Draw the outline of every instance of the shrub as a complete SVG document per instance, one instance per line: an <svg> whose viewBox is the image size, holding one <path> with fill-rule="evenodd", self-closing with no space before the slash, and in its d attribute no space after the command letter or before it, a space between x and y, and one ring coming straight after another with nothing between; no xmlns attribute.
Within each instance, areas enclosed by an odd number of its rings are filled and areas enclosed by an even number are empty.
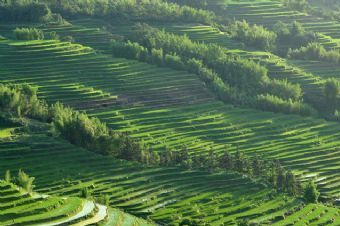
<svg viewBox="0 0 340 226"><path fill-rule="evenodd" d="M340 92L340 83L337 79L333 78L326 80L326 81L324 85L324 94L327 99L331 101L333 101L339 96Z"/></svg>
<svg viewBox="0 0 340 226"><path fill-rule="evenodd" d="M230 32L232 37L237 40L244 42L246 45L268 51L273 50L276 44L276 40L277 36L274 32L268 30L262 26L253 25L253 26L249 25L245 20L241 21L237 21L230 25Z"/></svg>
<svg viewBox="0 0 340 226"><path fill-rule="evenodd" d="M263 110L268 111L285 113L290 114L300 114L305 116L309 116L316 115L316 114L315 110L308 105L300 102L291 100L292 99L286 100L284 100L278 97L271 95L268 94L264 95L258 95L256 101L255 106Z"/></svg>
<svg viewBox="0 0 340 226"><path fill-rule="evenodd" d="M14 31L15 36L17 40L43 40L44 38L44 33L42 30L34 28L16 28Z"/></svg>
<svg viewBox="0 0 340 226"><path fill-rule="evenodd" d="M114 56L123 57L129 59L139 59L144 57L145 53L145 48L137 43L129 42L131 41L125 42L123 42L114 40L111 42L111 46L113 50L113 54Z"/></svg>
<svg viewBox="0 0 340 226"><path fill-rule="evenodd" d="M266 89L265 87L266 92L270 94L281 98L286 100L291 99L295 101L301 100L302 96L302 90L299 84L294 84L290 83L286 80L277 80L273 79L275 80L271 80L266 83Z"/></svg>
<svg viewBox="0 0 340 226"><path fill-rule="evenodd" d="M293 58L305 60L316 60L328 62L338 65L340 64L340 54L338 51L334 50L327 51L323 46L318 43L312 42L314 43L310 43L305 47L301 47L300 49L290 50L289 49L288 56L288 57Z"/></svg>
<svg viewBox="0 0 340 226"><path fill-rule="evenodd" d="M312 181L308 183L305 188L304 193L304 198L307 202L312 203L317 203L318 201L319 196L320 194L317 190L317 188L315 184Z"/></svg>
<svg viewBox="0 0 340 226"><path fill-rule="evenodd" d="M31 117L35 119L40 119L46 122L49 118L49 111L46 102L39 100L37 96L37 89L31 86L26 84L18 85L7 85L0 84L0 111L6 112L10 112L18 116L27 116Z"/></svg>
<svg viewBox="0 0 340 226"><path fill-rule="evenodd" d="M91 197L91 192L87 187L83 187L80 191L80 197L83 198L87 199Z"/></svg>
<svg viewBox="0 0 340 226"><path fill-rule="evenodd" d="M181 57L177 55L166 54L165 57L165 64L170 67L177 70L183 70L185 67L183 62L182 61Z"/></svg>
<svg viewBox="0 0 340 226"><path fill-rule="evenodd" d="M310 31L306 31L303 27L302 24L295 21L290 24L283 23L280 21L273 26L273 30L277 35L278 42L277 43L283 45L281 46L280 46L279 50L284 52L279 52L283 55L287 55L288 47L293 48L299 48L308 44L308 43L315 42L318 40L318 34Z"/></svg>
<svg viewBox="0 0 340 226"><path fill-rule="evenodd" d="M163 49L153 49L155 48L151 49L151 58L150 58L152 63L157 65L162 66L163 64Z"/></svg>

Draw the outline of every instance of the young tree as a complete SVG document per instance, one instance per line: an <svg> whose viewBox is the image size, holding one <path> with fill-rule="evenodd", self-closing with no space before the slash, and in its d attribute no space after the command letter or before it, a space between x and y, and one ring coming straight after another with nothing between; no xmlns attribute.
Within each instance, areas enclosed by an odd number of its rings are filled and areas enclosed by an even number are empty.
<svg viewBox="0 0 340 226"><path fill-rule="evenodd" d="M307 202L312 203L317 203L318 201L318 200L320 193L319 193L315 184L313 181L310 181L306 187L305 186L304 194L304 198Z"/></svg>
<svg viewBox="0 0 340 226"><path fill-rule="evenodd" d="M22 170L21 169L18 171L17 184L17 185L25 189L28 193L32 193L34 187L33 182L36 179L33 177L31 177Z"/></svg>
<svg viewBox="0 0 340 226"><path fill-rule="evenodd" d="M4 178L6 182L10 183L12 179L11 180L11 175L10 170L6 170L5 174L5 178Z"/></svg>

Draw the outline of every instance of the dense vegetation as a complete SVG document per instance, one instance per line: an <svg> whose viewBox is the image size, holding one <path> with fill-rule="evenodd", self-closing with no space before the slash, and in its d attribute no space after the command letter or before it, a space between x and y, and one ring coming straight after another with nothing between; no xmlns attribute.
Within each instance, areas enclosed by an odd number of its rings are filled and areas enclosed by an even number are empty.
<svg viewBox="0 0 340 226"><path fill-rule="evenodd" d="M68 199L37 197L34 191L42 191L52 195L76 195L105 205L118 206L133 213L173 226L186 225L338 225L340 212L335 206L340 186L338 182L339 160L338 122L340 118L339 46L340 28L336 21L336 2L325 0L324 6L317 6L321 2L292 0L278 1L135 0L51 0L0 0L0 19L3 23L0 35L0 117L0 170L5 171L5 182L0 182L0 214L0 223L10 221L17 212L21 217L15 222L24 225L32 219L40 223L69 219L81 209L81 200L67 205ZM84 201L93 207L93 211L82 218L88 224L100 215L109 220L102 225L139 225L131 220L130 224L115 213L105 212L105 207ZM21 187L25 205L10 188L12 182ZM26 201L32 203L34 214L27 212ZM43 200L37 204L28 196L32 195ZM20 168L18 177L11 175ZM336 122L328 122L318 116ZM35 216L41 213L41 220Z"/></svg>
<svg viewBox="0 0 340 226"><path fill-rule="evenodd" d="M172 3L168 3L161 0L146 1L126 0L119 1L109 0L98 0L84 1L80 0L60 1L55 0L51 1L46 1L53 11L61 14L66 17L76 17L87 16L99 18L104 18L110 20L128 20L149 21L156 20L160 22L167 22L178 21L189 22L210 23L214 20L215 16L213 12L197 9L187 6L182 6Z"/></svg>
<svg viewBox="0 0 340 226"><path fill-rule="evenodd" d="M297 85L293 85L286 81L271 80L268 77L266 68L252 61L233 56L226 55L224 50L219 46L211 44L205 44L192 42L188 37L175 35L158 30L145 25L138 25L135 32L128 38L138 43L127 42L126 44L117 42L113 42L113 47L114 55L148 62L156 64L160 66L166 65L175 69L180 69L195 73L201 77L203 81L207 82L221 100L238 105L252 106L264 110L305 115L312 115L316 113L312 108L300 101L301 99L301 88Z"/></svg>

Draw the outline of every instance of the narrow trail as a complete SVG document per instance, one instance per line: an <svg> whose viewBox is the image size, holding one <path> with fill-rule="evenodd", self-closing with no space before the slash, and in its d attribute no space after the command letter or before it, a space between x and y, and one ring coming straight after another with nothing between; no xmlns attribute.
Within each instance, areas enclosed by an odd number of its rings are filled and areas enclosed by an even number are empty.
<svg viewBox="0 0 340 226"><path fill-rule="evenodd" d="M84 206L83 204L83 209L75 215L67 219L65 219L61 221L50 223L46 223L38 225L36 226L55 226L64 224L84 217L88 215L92 212L95 207L95 204L91 201L85 201Z"/></svg>
<svg viewBox="0 0 340 226"><path fill-rule="evenodd" d="M102 205L96 204L98 211L95 215L95 216L91 218L78 223L73 225L74 226L82 226L94 224L99 222L103 220L104 220L107 215L107 207Z"/></svg>

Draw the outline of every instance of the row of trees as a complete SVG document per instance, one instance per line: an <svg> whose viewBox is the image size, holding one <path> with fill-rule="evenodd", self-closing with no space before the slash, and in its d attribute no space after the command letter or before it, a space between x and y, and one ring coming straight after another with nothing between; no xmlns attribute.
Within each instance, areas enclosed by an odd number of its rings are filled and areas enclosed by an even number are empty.
<svg viewBox="0 0 340 226"><path fill-rule="evenodd" d="M45 36L43 31L39 29L35 28L17 28L14 30L14 34L17 40L44 40Z"/></svg>
<svg viewBox="0 0 340 226"><path fill-rule="evenodd" d="M50 40L58 40L68 42L74 42L74 38L71 36L60 36L54 31L48 32L44 32L43 30L36 28L32 28L26 27L28 28L22 27L24 28L16 28L13 32L17 40L45 40L43 39Z"/></svg>
<svg viewBox="0 0 340 226"><path fill-rule="evenodd" d="M187 22L210 23L214 20L215 16L213 12L200 9L196 9L188 6L180 6L174 3L169 3L162 0L86 0L88 1L81 0L48 0L47 3L51 8L53 12L57 12L67 17L73 17L82 16L102 18L113 20L124 20L122 21L130 20L147 21L170 22L174 21Z"/></svg>
<svg viewBox="0 0 340 226"><path fill-rule="evenodd" d="M42 121L52 122L56 134L61 136L73 144L104 155L108 155L127 160L137 161L147 165L180 166L187 168L193 168L206 169L212 171L221 170L234 171L251 176L259 177L269 181L280 191L286 191L294 195L296 194L297 183L294 176L289 172L286 173L282 167L278 162L270 163L257 157L251 158L247 157L238 151L233 155L226 151L223 155L217 155L214 151L210 150L209 154L192 155L186 147L176 151L169 150L159 153L151 150L144 146L133 141L128 135L115 132L110 129L97 118L91 118L84 113L76 111L59 103L49 106L44 102L37 99L36 94L37 90L28 85L8 85L10 86L1 85L0 88L5 89L8 94L4 95L0 95L0 111L11 113L20 116L31 116L35 110L26 107L30 103L39 107L37 109L45 109L34 117ZM20 177L29 184L29 177L20 171ZM19 183L19 184L28 188L20 178ZM18 108L26 110L18 115Z"/></svg>
<svg viewBox="0 0 340 226"><path fill-rule="evenodd" d="M280 21L275 24L272 28L272 30L268 30L262 26L248 24L245 20L241 21L235 21L227 25L226 31L231 35L231 37L244 43L249 46L257 48L262 50L269 51L275 51L281 55L286 55L289 48L299 48L308 44L308 43L317 41L318 37L318 34L310 31L306 31L303 27L302 24L295 21L291 23L287 24Z"/></svg>
<svg viewBox="0 0 340 226"><path fill-rule="evenodd" d="M248 106L276 112L293 113L308 115L312 115L316 112L307 105L302 103L302 92L299 84L292 84L286 81L274 80L269 79L266 68L253 61L248 60L232 55L227 55L225 50L218 45L192 42L187 36L180 36L164 32L146 25L138 24L135 32L127 38L135 42L127 41L113 41L112 44L113 53L115 56L138 60L163 66L170 67L177 70L185 70L189 72L197 74L215 93L219 98L225 102L237 105Z"/></svg>

